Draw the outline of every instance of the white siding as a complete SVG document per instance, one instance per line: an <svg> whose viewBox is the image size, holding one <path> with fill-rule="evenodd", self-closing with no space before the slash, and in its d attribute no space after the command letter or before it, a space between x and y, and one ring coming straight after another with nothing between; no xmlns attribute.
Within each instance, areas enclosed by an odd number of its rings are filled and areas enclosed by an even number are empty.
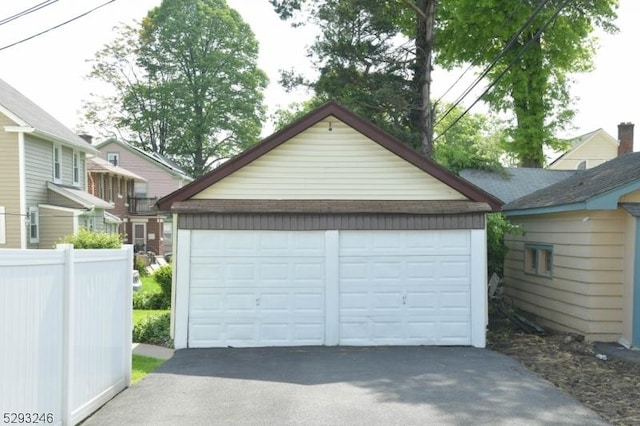
<svg viewBox="0 0 640 426"><path fill-rule="evenodd" d="M465 200L464 196L361 134L335 118L327 118L296 136L237 171L194 196L193 199L239 199L246 198L269 199L361 199L384 200ZM329 121L333 130L329 131Z"/></svg>

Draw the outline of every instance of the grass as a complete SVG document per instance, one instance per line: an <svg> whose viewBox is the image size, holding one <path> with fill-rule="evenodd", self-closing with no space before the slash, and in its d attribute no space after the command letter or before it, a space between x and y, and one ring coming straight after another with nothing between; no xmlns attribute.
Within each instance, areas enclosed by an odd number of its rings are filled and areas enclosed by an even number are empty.
<svg viewBox="0 0 640 426"><path fill-rule="evenodd" d="M146 318L150 316L164 314L170 312L170 310L133 310L132 313L132 322L134 326Z"/></svg>
<svg viewBox="0 0 640 426"><path fill-rule="evenodd" d="M147 275L149 276L141 276L140 278L142 283L142 287L139 291L144 291L157 292L161 291L161 287L160 286L152 275Z"/></svg>
<svg viewBox="0 0 640 426"><path fill-rule="evenodd" d="M165 362L165 360L159 359L133 354L132 359L131 385L141 380L148 374L154 370Z"/></svg>

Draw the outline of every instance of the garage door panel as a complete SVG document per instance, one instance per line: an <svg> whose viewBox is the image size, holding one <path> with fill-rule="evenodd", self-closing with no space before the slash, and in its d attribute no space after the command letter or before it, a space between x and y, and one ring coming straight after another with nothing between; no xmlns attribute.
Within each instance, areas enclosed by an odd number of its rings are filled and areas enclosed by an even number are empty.
<svg viewBox="0 0 640 426"><path fill-rule="evenodd" d="M236 256L240 257L273 256L324 256L324 232L320 231L312 232L255 231L235 231L231 232L221 231L199 231L193 233L191 248L192 257L211 256Z"/></svg>
<svg viewBox="0 0 640 426"><path fill-rule="evenodd" d="M470 233L466 230L448 230L446 231L372 231L368 232L354 231L345 231L340 233L340 256L358 256L364 253L371 255L400 255L404 256L425 255L429 256L436 255L470 255Z"/></svg>

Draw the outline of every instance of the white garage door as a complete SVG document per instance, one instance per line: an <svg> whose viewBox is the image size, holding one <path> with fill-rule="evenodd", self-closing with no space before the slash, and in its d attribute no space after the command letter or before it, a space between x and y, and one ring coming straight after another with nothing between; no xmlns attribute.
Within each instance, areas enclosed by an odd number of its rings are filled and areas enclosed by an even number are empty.
<svg viewBox="0 0 640 426"><path fill-rule="evenodd" d="M326 344L357 345L470 345L471 341L470 231L466 230L440 231L191 231L191 245L188 321L188 347L321 345ZM326 237L331 233L339 238Z"/></svg>
<svg viewBox="0 0 640 426"><path fill-rule="evenodd" d="M363 232L349 231L340 233L340 323L340 345L466 345L470 344L471 319L470 278L470 231L377 231Z"/></svg>
<svg viewBox="0 0 640 426"><path fill-rule="evenodd" d="M192 238L188 336L189 347L225 347L315 345L324 345L324 232L290 232L196 231Z"/></svg>

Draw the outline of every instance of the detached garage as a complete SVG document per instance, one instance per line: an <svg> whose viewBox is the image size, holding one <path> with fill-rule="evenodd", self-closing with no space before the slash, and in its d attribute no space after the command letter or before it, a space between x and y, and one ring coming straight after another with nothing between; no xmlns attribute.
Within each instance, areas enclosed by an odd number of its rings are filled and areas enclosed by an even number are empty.
<svg viewBox="0 0 640 426"><path fill-rule="evenodd" d="M411 150L407 146L331 101L197 180L157 202L160 209L174 212L174 280L173 329L176 348L323 345L470 345L484 348L487 313L485 213L499 208L499 201Z"/></svg>

